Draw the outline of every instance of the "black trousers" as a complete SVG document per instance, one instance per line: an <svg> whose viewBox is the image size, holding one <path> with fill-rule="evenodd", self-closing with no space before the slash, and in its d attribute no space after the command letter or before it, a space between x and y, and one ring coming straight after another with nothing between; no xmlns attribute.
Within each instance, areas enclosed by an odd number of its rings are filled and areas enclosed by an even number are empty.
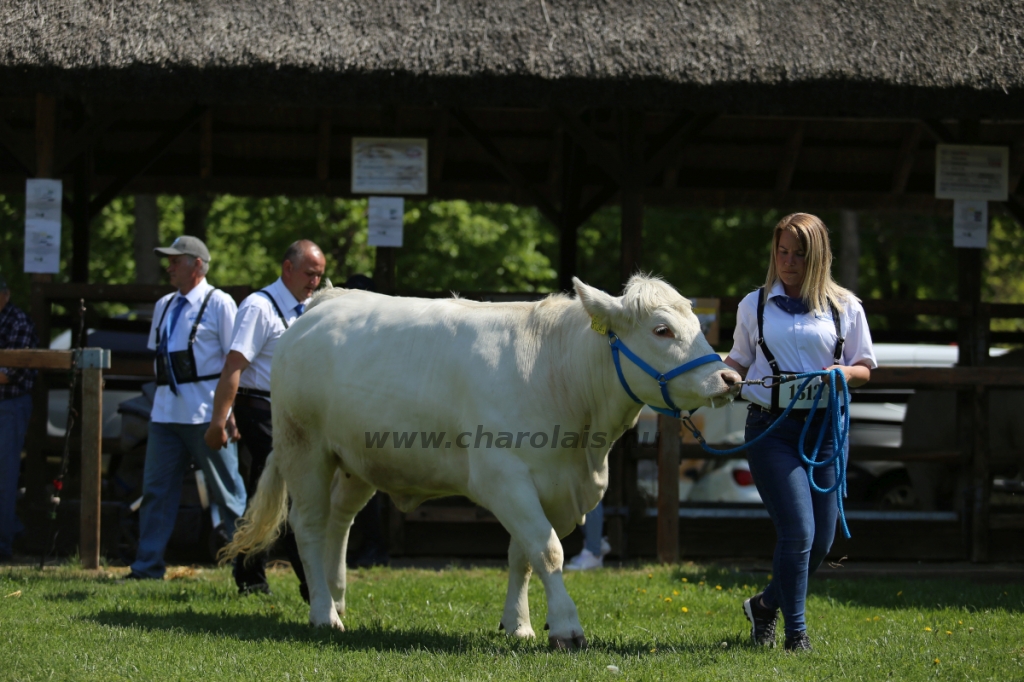
<svg viewBox="0 0 1024 682"><path fill-rule="evenodd" d="M243 441L247 446L251 456L249 475L245 481L248 500L253 498L260 477L264 469L273 445L272 436L271 413L268 402L267 409L255 408L247 404L239 404L234 407L235 420ZM235 559L233 573L237 586L243 590L249 587L266 583L265 564L265 556L252 557L247 563L245 554L240 554ZM279 540L285 551L300 583L300 592L308 602L308 591L303 567L294 535L289 525Z"/></svg>

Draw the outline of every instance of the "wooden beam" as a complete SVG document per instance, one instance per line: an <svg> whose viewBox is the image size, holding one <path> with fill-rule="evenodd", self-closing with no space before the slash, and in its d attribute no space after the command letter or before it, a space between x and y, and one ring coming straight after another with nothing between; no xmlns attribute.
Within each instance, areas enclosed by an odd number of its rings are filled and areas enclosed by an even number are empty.
<svg viewBox="0 0 1024 682"><path fill-rule="evenodd" d="M535 188L523 175L515 165L506 161L500 151L487 134L474 123L468 114L458 109L450 109L449 114L480 147L489 158L493 165L515 186L520 189L547 219L556 225L561 223L560 214L542 193Z"/></svg>
<svg viewBox="0 0 1024 682"><path fill-rule="evenodd" d="M647 161L644 174L645 180L644 185L650 184L663 169L670 167L674 170L679 154L708 127L718 119L719 113L709 113L696 115L682 116L677 119L678 127L671 135Z"/></svg>
<svg viewBox="0 0 1024 682"><path fill-rule="evenodd" d="M24 174L31 177L35 175L35 164L33 156L23 136L12 129L7 122L0 118L0 144L22 170Z"/></svg>
<svg viewBox="0 0 1024 682"><path fill-rule="evenodd" d="M114 179L89 205L89 214L90 218L95 216L111 201L115 198L138 176L145 172L175 141L198 121L208 109L205 105L195 105L190 109L172 125L138 157L132 168Z"/></svg>
<svg viewBox="0 0 1024 682"><path fill-rule="evenodd" d="M209 179L213 174L213 121L212 112L208 110L202 114L200 121L200 179Z"/></svg>
<svg viewBox="0 0 1024 682"><path fill-rule="evenodd" d="M903 139L894 166L891 189L892 194L904 194L906 187L916 157L916 153L923 131L922 123L914 123Z"/></svg>
<svg viewBox="0 0 1024 682"><path fill-rule="evenodd" d="M36 178L53 178L54 168L56 127L56 100L51 96L39 93L36 98L35 137L35 149L36 155L35 174Z"/></svg>
<svg viewBox="0 0 1024 682"><path fill-rule="evenodd" d="M71 368L73 352L69 350L14 349L0 349L0 367L23 368L31 368L43 370L67 370Z"/></svg>
<svg viewBox="0 0 1024 682"><path fill-rule="evenodd" d="M82 391L81 466L80 530L79 553L83 568L89 570L98 569L100 556L101 510L102 448L102 422L103 418L102 401L103 386L102 369L81 369Z"/></svg>
<svg viewBox="0 0 1024 682"><path fill-rule="evenodd" d="M317 179L321 181L328 180L330 172L330 164L332 136L331 110L325 109L319 113L317 140Z"/></svg>
<svg viewBox="0 0 1024 682"><path fill-rule="evenodd" d="M775 191L781 193L789 191L803 141L804 133L804 123L800 121L791 133L783 150L776 176Z"/></svg>
<svg viewBox="0 0 1024 682"><path fill-rule="evenodd" d="M927 130L939 143L948 144L953 144L957 142L957 139L942 122L937 119L923 119L922 122Z"/></svg>
<svg viewBox="0 0 1024 682"><path fill-rule="evenodd" d="M551 111L561 122L565 129L586 152L590 160L597 165L614 181L621 186L623 177L621 156L594 133L591 128L568 110L556 107Z"/></svg>
<svg viewBox="0 0 1024 682"><path fill-rule="evenodd" d="M60 149L55 162L55 174L60 175L67 171L72 162L76 160L78 156L93 147L98 138L109 129L112 124L118 120L120 114L115 111L106 111L93 117L76 131L70 143Z"/></svg>

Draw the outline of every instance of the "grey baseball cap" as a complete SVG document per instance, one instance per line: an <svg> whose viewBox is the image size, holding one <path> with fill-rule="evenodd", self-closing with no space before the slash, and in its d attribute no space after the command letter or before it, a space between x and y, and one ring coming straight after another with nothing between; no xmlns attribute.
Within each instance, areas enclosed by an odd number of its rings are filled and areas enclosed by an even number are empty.
<svg viewBox="0 0 1024 682"><path fill-rule="evenodd" d="M204 242L196 237L186 235L177 238L169 247L157 248L153 250L159 255L172 256L185 255L200 258L206 263L210 263L210 254Z"/></svg>

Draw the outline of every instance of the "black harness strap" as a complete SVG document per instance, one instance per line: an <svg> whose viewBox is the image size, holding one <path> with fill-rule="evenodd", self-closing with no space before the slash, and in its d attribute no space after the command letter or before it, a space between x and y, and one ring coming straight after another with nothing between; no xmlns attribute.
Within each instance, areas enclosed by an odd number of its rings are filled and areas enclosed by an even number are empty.
<svg viewBox="0 0 1024 682"><path fill-rule="evenodd" d="M767 299L767 293L762 286L758 291L757 317L758 335L757 343L769 364L773 375L778 376L782 373L774 356L765 341L763 329L764 311ZM839 364L842 358L845 339L842 334L839 310L830 300L829 305L835 327L837 339L834 349L834 364ZM772 382L771 410L779 410L779 398L780 382Z"/></svg>
<svg viewBox="0 0 1024 682"><path fill-rule="evenodd" d="M286 330L290 327L289 326L283 313L277 302L269 292L268 290L264 289L257 292L265 295L269 299L282 322Z"/></svg>
<svg viewBox="0 0 1024 682"><path fill-rule="evenodd" d="M209 301L216 289L211 289L204 298L190 332L187 349L168 353L171 359L170 367L166 367L162 359L158 354L157 361L157 385L169 385L168 371L174 371L177 384L193 383L220 378L220 373L208 375L195 376L197 368L193 347L198 330ZM173 296L168 302L161 316L157 331L156 341L159 347L160 341L160 335L167 312L174 300ZM178 379L179 373L184 378Z"/></svg>

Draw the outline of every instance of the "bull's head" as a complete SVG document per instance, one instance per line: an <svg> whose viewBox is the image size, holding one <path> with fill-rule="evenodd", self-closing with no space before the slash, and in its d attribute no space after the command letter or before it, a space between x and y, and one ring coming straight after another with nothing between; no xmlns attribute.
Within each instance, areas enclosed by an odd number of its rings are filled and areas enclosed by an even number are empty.
<svg viewBox="0 0 1024 682"><path fill-rule="evenodd" d="M664 372L714 352L701 331L699 320L692 311L690 301L661 279L640 275L631 276L622 297L613 297L574 278L575 290L597 333L612 330L629 349L657 371ZM720 405L733 399L739 392L740 375L722 362L710 362L683 373L667 382L669 394L676 406L684 410L691 410L704 405ZM621 365L623 375L635 395L644 402L653 406L666 406L658 382L633 363L623 358ZM608 364L613 363L609 353Z"/></svg>

